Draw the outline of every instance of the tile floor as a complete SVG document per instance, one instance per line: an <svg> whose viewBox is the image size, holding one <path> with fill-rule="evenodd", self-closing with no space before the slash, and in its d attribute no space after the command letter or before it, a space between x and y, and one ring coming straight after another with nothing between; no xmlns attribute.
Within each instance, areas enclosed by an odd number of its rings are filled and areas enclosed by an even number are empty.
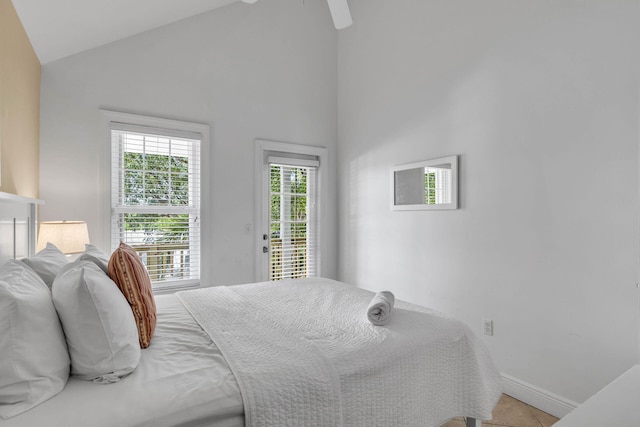
<svg viewBox="0 0 640 427"><path fill-rule="evenodd" d="M551 427L558 419L538 409L528 405L514 398L503 394L498 404L493 411L493 416L492 420L483 422L481 425L489 427L499 426L504 427ZM440 427L465 427L465 423L463 418L455 418Z"/></svg>

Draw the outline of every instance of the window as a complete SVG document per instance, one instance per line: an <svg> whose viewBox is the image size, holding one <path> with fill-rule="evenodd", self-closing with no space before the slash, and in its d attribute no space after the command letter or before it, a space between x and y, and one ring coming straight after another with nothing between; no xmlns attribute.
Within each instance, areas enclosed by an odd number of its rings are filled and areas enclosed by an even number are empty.
<svg viewBox="0 0 640 427"><path fill-rule="evenodd" d="M112 121L110 125L111 149L111 245L113 250L123 241L136 250L147 268L154 288L194 285L200 281L201 240L201 167L200 163L203 134Z"/></svg>

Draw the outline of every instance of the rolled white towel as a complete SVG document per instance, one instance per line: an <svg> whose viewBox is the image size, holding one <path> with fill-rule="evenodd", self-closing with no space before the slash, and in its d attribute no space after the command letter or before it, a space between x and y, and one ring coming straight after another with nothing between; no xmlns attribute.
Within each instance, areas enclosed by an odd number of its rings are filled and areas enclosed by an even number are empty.
<svg viewBox="0 0 640 427"><path fill-rule="evenodd" d="M384 326L390 319L391 313L394 305L395 299L394 295L389 291L383 291L376 294L371 301L367 309L367 319L373 324L377 326Z"/></svg>

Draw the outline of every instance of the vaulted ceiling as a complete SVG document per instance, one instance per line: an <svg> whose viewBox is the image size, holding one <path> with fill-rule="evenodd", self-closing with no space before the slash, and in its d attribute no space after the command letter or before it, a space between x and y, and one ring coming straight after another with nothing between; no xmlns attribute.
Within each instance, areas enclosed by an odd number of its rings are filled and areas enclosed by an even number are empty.
<svg viewBox="0 0 640 427"><path fill-rule="evenodd" d="M42 64L158 27L224 6L240 0L79 0L11 0L30 39L36 54Z"/></svg>
<svg viewBox="0 0 640 427"><path fill-rule="evenodd" d="M11 0L29 37L35 52L42 64L46 63L136 34L218 8L241 0L52 0ZM336 28L340 29L351 25L352 21L347 0L326 0ZM242 0L247 8L258 0Z"/></svg>

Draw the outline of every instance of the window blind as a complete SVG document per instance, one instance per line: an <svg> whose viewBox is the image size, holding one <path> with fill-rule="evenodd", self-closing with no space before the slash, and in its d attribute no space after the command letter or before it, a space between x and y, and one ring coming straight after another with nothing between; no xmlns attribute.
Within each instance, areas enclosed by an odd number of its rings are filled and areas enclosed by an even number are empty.
<svg viewBox="0 0 640 427"><path fill-rule="evenodd" d="M111 128L112 154L111 162L112 216L111 237L113 250L122 241L133 247L138 253L146 266L154 286L171 285L183 285L198 282L200 274L200 152L201 138L199 134L113 123Z"/></svg>
<svg viewBox="0 0 640 427"><path fill-rule="evenodd" d="M293 278L312 277L316 275L318 238L317 225L317 173L318 161L310 160L289 159L270 157L269 161L270 207L270 219L269 223L270 235L270 249L269 280L277 280L287 278Z"/></svg>

